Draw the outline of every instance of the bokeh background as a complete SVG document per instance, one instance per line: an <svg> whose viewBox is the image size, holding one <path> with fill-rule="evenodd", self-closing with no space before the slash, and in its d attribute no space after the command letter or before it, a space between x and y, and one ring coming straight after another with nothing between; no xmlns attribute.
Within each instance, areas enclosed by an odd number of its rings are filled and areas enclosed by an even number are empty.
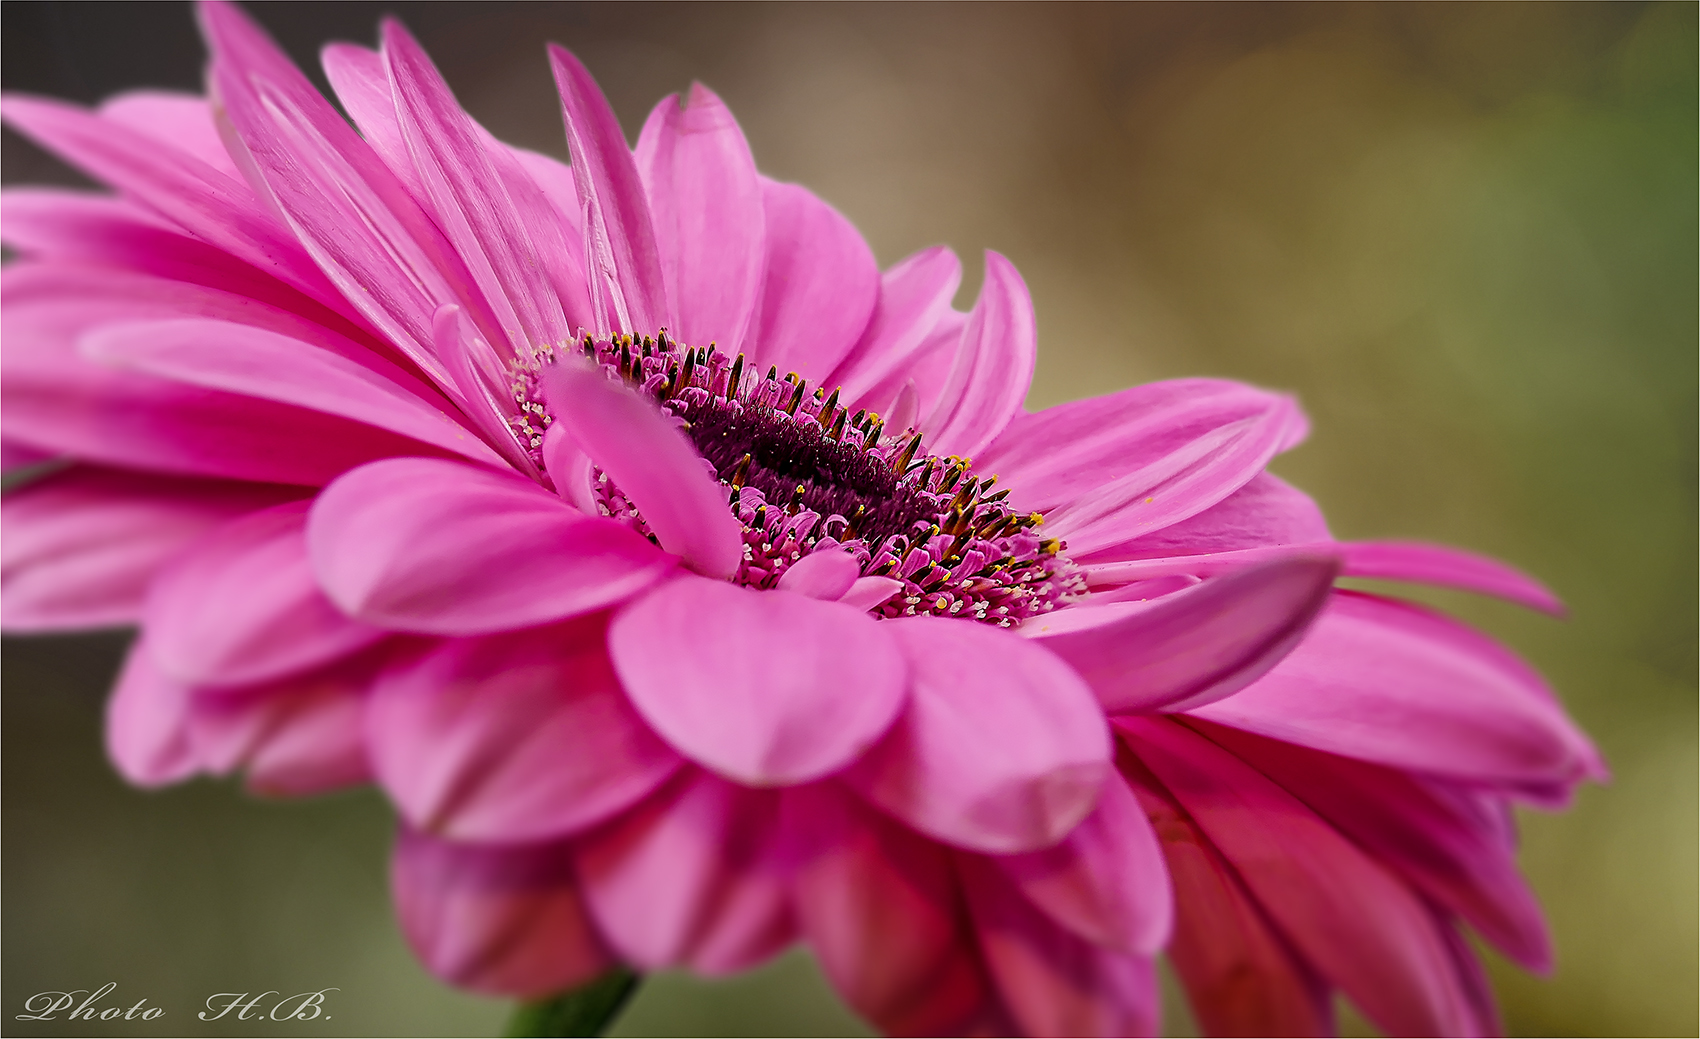
<svg viewBox="0 0 1700 1039"><path fill-rule="evenodd" d="M1515 645L1545 671L1612 762L1614 782L1584 790L1566 815L1524 814L1524 866L1550 912L1560 958L1555 975L1536 979L1488 957L1512 1034L1696 1034L1696 639L1696 4L597 5L254 3L250 9L317 78L316 49L331 38L370 42L384 10L407 19L470 111L500 137L566 158L542 42L568 44L599 78L631 136L654 101L700 78L729 101L766 173L809 185L862 228L883 265L934 242L956 247L971 270L958 305L972 301L982 247L1011 256L1034 291L1041 337L1032 408L1169 376L1221 375L1298 392L1314 419L1314 437L1275 468L1320 499L1339 536L1432 538L1501 556L1544 578L1571 604L1563 623L1462 595L1431 598ZM124 634L4 642L4 1027L13 1034L73 1034L66 1026L12 1021L35 991L119 985L111 1002L165 1006L163 1019L107 1025L112 1034L229 1034L193 1016L213 992L337 988L328 1022L242 1026L257 1034L494 1034L508 1008L442 988L413 964L393 925L384 884L390 816L371 792L298 803L257 802L225 782L144 794L123 787L100 756L100 702L127 639ZM198 89L203 55L185 4L4 3L4 86L90 102L135 85ZM799 953L749 977L711 984L667 975L647 982L616 1034L865 1034ZM7 182L79 180L9 131L0 157ZM1164 1026L1183 1035L1193 1023L1174 998Z"/></svg>

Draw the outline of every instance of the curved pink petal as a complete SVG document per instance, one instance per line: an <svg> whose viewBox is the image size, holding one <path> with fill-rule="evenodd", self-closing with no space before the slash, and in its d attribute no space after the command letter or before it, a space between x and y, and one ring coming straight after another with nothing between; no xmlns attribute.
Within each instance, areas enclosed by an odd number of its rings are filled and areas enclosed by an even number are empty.
<svg viewBox="0 0 1700 1039"><path fill-rule="evenodd" d="M1389 579L1453 587L1497 597L1555 615L1564 615L1563 603L1540 582L1519 570L1493 559L1450 547L1403 541L1343 542L1340 547L1346 576Z"/></svg>
<svg viewBox="0 0 1700 1039"><path fill-rule="evenodd" d="M791 565L781 577L776 586L779 590L791 592L815 599L837 601L844 597L859 579L860 566L855 557L844 551L829 550L814 552Z"/></svg>
<svg viewBox="0 0 1700 1039"><path fill-rule="evenodd" d="M405 457L374 463L347 474L321 492L308 519L307 539L315 573L329 598L352 617L396 629L446 635L484 634L543 623L599 609L628 598L666 575L673 562L628 528L605 519L588 517L524 478L450 461Z"/></svg>
<svg viewBox="0 0 1700 1039"><path fill-rule="evenodd" d="M1252 894L1298 950L1380 1027L1391 1034L1465 1035L1471 1024L1466 993L1461 989L1445 940L1426 905L1383 868L1287 792L1231 754L1172 720L1128 717L1114 722L1130 747L1234 867Z"/></svg>
<svg viewBox="0 0 1700 1039"><path fill-rule="evenodd" d="M562 846L481 846L441 841L403 829L398 835L390 870L391 887L402 928L410 946L432 972L464 988L493 995L543 997L581 986L614 965L589 918L574 881L570 852Z"/></svg>
<svg viewBox="0 0 1700 1039"><path fill-rule="evenodd" d="M948 307L902 365L889 369L882 380L864 393L861 398L864 403L890 402L885 429L898 432L920 427L920 415L930 412L939 403L958 354L968 315Z"/></svg>
<svg viewBox="0 0 1700 1039"><path fill-rule="evenodd" d="M674 421L646 399L609 377L602 368L570 358L545 367L542 376L546 397L557 419L576 443L634 503L663 548L682 557L693 569L712 577L731 577L743 560L742 527L728 506L727 493L711 474L705 462Z"/></svg>
<svg viewBox="0 0 1700 1039"><path fill-rule="evenodd" d="M299 495L302 489L271 485L183 479L78 466L9 492L0 503L0 627L13 632L35 632L139 623L147 587L161 567L207 532L238 516Z"/></svg>
<svg viewBox="0 0 1700 1039"><path fill-rule="evenodd" d="M1545 784L1568 784L1604 773L1597 752L1561 711L1541 677L1497 643L1457 622L1410 604L1354 593L1336 592L1303 642L1270 673L1234 697L1194 709L1197 717L1339 755L1471 782Z"/></svg>
<svg viewBox="0 0 1700 1039"><path fill-rule="evenodd" d="M1206 1035L1326 1036L1336 1034L1331 991L1277 933L1233 869L1187 815L1141 763L1125 754L1118 755L1118 766L1160 837L1174 892L1175 930L1165 951L1191 998L1191 1007Z"/></svg>
<svg viewBox="0 0 1700 1039"><path fill-rule="evenodd" d="M579 204L580 218L586 240L584 254L598 336L624 332L647 336L673 324L673 307L669 301L656 237L644 188L619 124L598 85L575 56L553 43L549 47L551 66L560 96Z"/></svg>
<svg viewBox="0 0 1700 1039"><path fill-rule="evenodd" d="M1469 921L1483 936L1523 966L1540 972L1551 968L1552 948L1539 905L1518 871L1514 854L1495 827L1486 826L1452 799L1438 795L1429 783L1403 772L1311 750L1195 720L1189 725L1271 778L1434 901Z"/></svg>
<svg viewBox="0 0 1700 1039"><path fill-rule="evenodd" d="M895 638L909 666L909 702L888 736L846 773L846 781L873 802L922 832L953 845L998 854L1021 852L1054 844L1092 811L1109 768L1109 748L1103 716L1087 685L1056 656L1005 631L968 621L919 617L880 622Z"/></svg>
<svg viewBox="0 0 1700 1039"><path fill-rule="evenodd" d="M377 357L355 358L267 330L225 321L183 319L106 325L85 336L78 344L86 356L105 363L133 368L182 383L277 401L361 422L477 462L507 468L504 459L462 424L445 400L412 377Z"/></svg>
<svg viewBox="0 0 1700 1039"><path fill-rule="evenodd" d="M759 370L772 364L782 372L794 371L813 384L821 384L852 349L871 321L880 290L880 272L870 247L849 220L804 187L763 179L761 187L766 226L765 271L759 314L748 349Z"/></svg>
<svg viewBox="0 0 1700 1039"><path fill-rule="evenodd" d="M885 408L889 401L873 398L868 394L894 374L904 372L928 344L928 336L950 311L950 303L961 281L961 265L954 253L944 246L934 246L907 257L882 275L878 301L860 340L834 370L828 382L840 388L843 399L851 407Z"/></svg>
<svg viewBox="0 0 1700 1039"><path fill-rule="evenodd" d="M1327 601L1339 562L1326 555L1299 555L1240 570L1148 604L1131 602L1079 607L1038 617L1024 624L1021 631L1064 659L1090 683L1105 711L1111 714L1185 710L1233 695L1266 673L1297 646Z"/></svg>
<svg viewBox="0 0 1700 1039"><path fill-rule="evenodd" d="M411 157L401 128L386 62L378 52L353 44L333 42L321 49L321 66L338 100L366 141L415 198L425 203L429 197Z"/></svg>
<svg viewBox="0 0 1700 1039"><path fill-rule="evenodd" d="M1029 388L1036 356L1037 332L1032 302L1024 281L1013 265L1000 254L987 249L985 277L980 296L968 318L952 368L937 404L921 426L929 433L933 452L972 458L1000 434L1020 408Z"/></svg>
<svg viewBox="0 0 1700 1039"><path fill-rule="evenodd" d="M1093 945L1060 928L1017 892L1003 876L984 859L959 853L956 858L966 900L978 934L981 952L1006 1005L1027 1034L1041 1036L1154 1035L1158 1025L1158 996L1154 963L1150 956L1121 953Z"/></svg>
<svg viewBox="0 0 1700 1039"><path fill-rule="evenodd" d="M153 663L144 637L132 644L105 708L105 743L108 756L127 782L141 787L158 787L178 781L198 771L200 764L189 735L189 689L164 675Z"/></svg>
<svg viewBox="0 0 1700 1039"><path fill-rule="evenodd" d="M730 355L743 349L757 311L762 286L766 240L763 191L747 141L732 114L715 94L696 82L682 105L674 94L657 104L634 155L646 189L662 270L678 324L671 331L681 341L698 347L714 343Z"/></svg>
<svg viewBox="0 0 1700 1039"><path fill-rule="evenodd" d="M626 962L646 971L680 964L706 974L724 974L749 967L778 952L794 938L795 928L788 904L785 838L778 824L779 793L744 789L693 769L686 771L642 805L577 842L577 870L588 905L612 945Z"/></svg>
<svg viewBox="0 0 1700 1039"><path fill-rule="evenodd" d="M1169 939L1173 918L1169 881L1157 839L1140 806L1121 778L1113 775L1104 783L1096 809L1057 845L1031 852L988 859L1023 893L1058 924L1090 942L1123 952L1154 956Z"/></svg>
<svg viewBox="0 0 1700 1039"><path fill-rule="evenodd" d="M859 610L870 611L883 604L904 588L903 582L891 578L877 577L858 578L838 600Z"/></svg>
<svg viewBox="0 0 1700 1039"><path fill-rule="evenodd" d="M411 827L448 839L476 842L518 843L563 837L604 819L643 798L677 768L681 760L655 737L626 701L603 647L604 623L599 618L572 626L476 639L449 640L406 667L391 668L374 683L366 717L366 735L377 777Z"/></svg>
<svg viewBox="0 0 1700 1039"><path fill-rule="evenodd" d="M182 150L236 181L240 181L241 175L219 136L211 106L206 98L199 95L158 90L142 89L117 94L102 101L98 109L100 116L175 149Z"/></svg>
<svg viewBox="0 0 1700 1039"><path fill-rule="evenodd" d="M689 576L670 582L619 611L609 631L609 648L623 684L638 710L674 748L724 776L752 785L793 784L839 770L880 738L903 704L905 671L902 657L881 625L852 607L778 591L762 592Z"/></svg>
<svg viewBox="0 0 1700 1039"><path fill-rule="evenodd" d="M1115 583L1118 572L1148 576L1178 572L1209 576L1242 566L1248 561L1279 556L1283 548L1307 547L1338 553L1320 508L1306 495L1270 473L1262 472L1218 503L1190 517L1102 553L1084 567L1092 584Z"/></svg>

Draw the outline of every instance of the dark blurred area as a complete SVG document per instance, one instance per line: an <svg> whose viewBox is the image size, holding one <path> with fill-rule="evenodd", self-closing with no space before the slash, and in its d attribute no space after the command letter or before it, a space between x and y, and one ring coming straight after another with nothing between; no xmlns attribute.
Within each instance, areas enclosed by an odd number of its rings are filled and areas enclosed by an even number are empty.
<svg viewBox="0 0 1700 1039"><path fill-rule="evenodd" d="M409 23L468 109L499 137L566 158L543 42L574 48L605 88L630 135L659 98L701 79L727 99L767 174L809 185L861 227L884 265L934 242L954 246L969 269L959 306L977 292L981 248L1006 253L1027 277L1039 312L1040 358L1030 408L1181 374L1231 377L1297 392L1314 420L1313 438L1276 468L1320 500L1339 537L1421 537L1495 554L1545 579L1572 607L1563 623L1461 595L1424 596L1503 638L1543 670L1613 764L1613 784L1584 790L1569 814L1524 813L1524 865L1550 913L1560 961L1552 978L1529 977L1488 954L1512 1034L1695 1034L1697 1018L1696 707L1697 60L1695 4L1339 4L939 5L292 3L247 6L322 85L316 50L334 38L370 43L385 12ZM394 928L385 887L389 811L371 791L305 802L257 802L228 782L144 792L124 787L101 756L101 705L127 637L108 633L3 642L4 1003L9 1034L72 1035L66 1024L14 1021L34 992L118 984L108 1004L165 1006L162 1019L87 1025L79 1034L225 1034L194 1016L212 993L335 987L328 1022L244 1025L261 1034L493 1034L507 1007L447 990L414 964ZM199 90L203 52L187 4L0 3L4 87L89 102L138 86ZM845 1034L857 1029L805 957L793 955L750 977L712 984L670 975L649 981L616 1034ZM8 131L0 157L5 182L86 183ZM1165 1027L1182 1034L1193 1026L1174 997Z"/></svg>

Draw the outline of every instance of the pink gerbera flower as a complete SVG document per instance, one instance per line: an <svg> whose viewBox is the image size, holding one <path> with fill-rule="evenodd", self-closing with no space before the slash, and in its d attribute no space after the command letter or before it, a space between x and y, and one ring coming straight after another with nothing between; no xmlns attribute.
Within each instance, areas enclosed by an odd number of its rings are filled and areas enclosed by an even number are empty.
<svg viewBox="0 0 1700 1039"><path fill-rule="evenodd" d="M881 273L855 228L805 189L760 177L732 114L702 86L655 108L634 151L579 61L551 47L573 166L497 143L460 108L422 49L393 22L379 52L333 44L323 61L352 127L236 8L206 5L212 100L139 92L87 111L44 99L7 98L5 119L119 193L8 190L0 230L22 258L4 271L4 434L10 459L67 462L5 499L4 624L12 631L141 625L109 710L108 749L123 775L144 786L242 769L255 790L298 795L375 781L402 817L392 874L403 930L432 971L474 991L539 997L584 984L616 966L734 972L805 940L848 1003L888 1033L1127 1034L1156 1028L1153 958L1165 945L1210 1031L1327 1032L1336 988L1390 1033L1491 1033L1495 1010L1461 924L1534 970L1551 958L1539 911L1514 867L1509 803L1558 804L1601 764L1538 676L1499 645L1445 617L1389 598L1332 590L1339 573L1456 585L1555 610L1544 588L1493 561L1423 545L1334 542L1310 500L1263 470L1307 428L1290 398L1219 380L1163 382L1031 414L1022 411L1036 350L1032 303L1014 266L994 252L972 312L951 308L961 269L948 249L928 249Z"/></svg>

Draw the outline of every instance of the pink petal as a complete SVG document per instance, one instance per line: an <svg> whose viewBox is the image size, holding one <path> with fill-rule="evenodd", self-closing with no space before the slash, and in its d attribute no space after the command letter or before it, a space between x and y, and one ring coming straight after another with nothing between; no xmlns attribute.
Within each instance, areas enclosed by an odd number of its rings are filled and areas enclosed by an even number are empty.
<svg viewBox="0 0 1700 1039"><path fill-rule="evenodd" d="M693 569L712 577L731 577L743 560L742 527L729 508L726 490L713 478L701 456L673 420L645 398L609 378L601 368L569 358L543 369L544 392L558 423L639 509L646 523L665 549L682 557Z"/></svg>
<svg viewBox="0 0 1700 1039"><path fill-rule="evenodd" d="M85 356L110 365L130 367L179 382L292 404L374 426L473 461L506 468L506 461L460 422L448 401L393 365L374 356L357 357L353 343L345 353L318 348L288 336L232 322L190 319L106 325L85 336L78 344Z"/></svg>
<svg viewBox="0 0 1700 1039"><path fill-rule="evenodd" d="M985 859L960 853L955 857L984 958L1006 1005L1027 1034L1043 1036L1154 1035L1158 1025L1158 997L1154 964L1150 956L1122 954L1092 945L1058 927L1018 893Z"/></svg>
<svg viewBox="0 0 1700 1039"><path fill-rule="evenodd" d="M1121 779L1113 774L1104 784L1096 809L1056 846L1026 853L988 859L1054 922L1092 943L1124 952L1154 956L1169 939L1173 916L1168 877L1156 837L1140 806Z"/></svg>
<svg viewBox="0 0 1700 1039"><path fill-rule="evenodd" d="M1166 952L1189 995L1192 1009L1206 1035L1324 1036L1336 1034L1330 990L1271 926L1230 865L1142 764L1124 753L1118 764L1160 837L1174 890L1175 930Z"/></svg>
<svg viewBox="0 0 1700 1039"><path fill-rule="evenodd" d="M859 610L870 611L883 604L904 588L903 582L891 578L877 577L858 578L841 597L840 601Z"/></svg>
<svg viewBox="0 0 1700 1039"><path fill-rule="evenodd" d="M346 618L320 591L308 560L304 529L309 502L291 502L242 517L210 532L160 575L149 593L145 616L153 659L163 672L191 685L247 685L314 668L379 639L383 630Z"/></svg>
<svg viewBox="0 0 1700 1039"><path fill-rule="evenodd" d="M410 826L454 841L517 843L556 838L597 823L644 797L677 768L680 760L651 733L625 699L603 648L603 622L599 619L535 632L448 641L409 666L390 669L374 685L366 719L367 740L378 778Z"/></svg>
<svg viewBox="0 0 1700 1039"><path fill-rule="evenodd" d="M1235 569L1251 560L1283 556L1282 548L1310 547L1339 553L1320 510L1308 496L1268 472L1261 472L1220 502L1188 518L1098 555L1100 561L1087 564L1089 579L1095 584L1113 581L1118 570L1143 576L1180 572L1207 576ZM1160 561L1173 561L1173 567Z"/></svg>
<svg viewBox="0 0 1700 1039"><path fill-rule="evenodd" d="M432 972L458 986L489 995L544 997L583 985L613 965L587 914L573 879L571 857L563 846L479 846L440 841L403 829L398 835L389 876L402 928L410 946Z"/></svg>
<svg viewBox="0 0 1700 1039"><path fill-rule="evenodd" d="M1399 771L1326 754L1195 720L1190 726L1267 775L1438 904L1468 920L1483 936L1519 963L1538 972L1550 969L1552 948L1540 907L1518 870L1513 852L1494 827L1485 827L1451 799L1438 795L1427 782Z"/></svg>
<svg viewBox="0 0 1700 1039"><path fill-rule="evenodd" d="M862 402L877 407L885 407L880 402L890 402L885 428L889 431L902 431L920 427L920 414L929 412L939 403L960 348L968 315L948 308L901 366L891 368L880 382L861 395Z"/></svg>
<svg viewBox="0 0 1700 1039"><path fill-rule="evenodd" d="M145 639L138 639L131 647L106 706L105 741L108 756L124 779L135 786L156 787L177 782L200 769L188 731L189 689L162 674L152 661Z"/></svg>
<svg viewBox="0 0 1700 1039"><path fill-rule="evenodd" d="M871 398L868 394L895 373L905 372L928 343L928 336L950 310L950 303L961 280L960 262L947 247L935 246L917 253L896 264L882 276L878 302L860 340L834 371L828 382L841 388L843 400L851 407L885 408L888 402Z"/></svg>
<svg viewBox="0 0 1700 1039"><path fill-rule="evenodd" d="M787 569L776 585L778 589L825 601L837 601L846 595L858 580L860 568L856 558L846 551L829 550L814 552L799 560Z"/></svg>
<svg viewBox="0 0 1700 1039"><path fill-rule="evenodd" d="M1498 597L1556 615L1564 615L1563 603L1535 578L1496 560L1454 548L1413 542L1387 541L1342 543L1345 576L1390 579L1453 587Z"/></svg>
<svg viewBox="0 0 1700 1039"><path fill-rule="evenodd" d="M449 461L411 458L381 461L350 473L322 491L310 515L307 532L309 553L324 592L349 615L391 628L445 635L484 634L543 623L603 608L637 593L669 572L673 564L632 530L606 519L590 518L523 478Z"/></svg>
<svg viewBox="0 0 1700 1039"><path fill-rule="evenodd" d="M1120 603L1063 610L1031 620L1020 631L1062 657L1091 684L1104 710L1112 714L1185 710L1230 696L1262 676L1297 646L1327 600L1339 563L1327 555L1300 555L1241 570L1167 597L1154 604Z"/></svg>
<svg viewBox="0 0 1700 1039"><path fill-rule="evenodd" d="M1291 407L1285 397L1239 383L1210 379L1180 379L1150 383L1084 400L1058 405L1033 414L1018 414L1003 433L975 459L983 470L1000 474L1022 508L1046 511L1079 499L1109 481L1149 465L1211 431L1248 419ZM1303 424L1287 429L1289 437L1303 434ZM1295 445L1296 438L1280 443L1281 450Z"/></svg>
<svg viewBox="0 0 1700 1039"><path fill-rule="evenodd" d="M398 116L388 70L382 55L368 48L333 41L321 50L321 66L340 104L384 163L423 205L429 198L409 153Z"/></svg>
<svg viewBox="0 0 1700 1039"><path fill-rule="evenodd" d="M747 968L773 955L793 939L795 928L788 905L784 841L778 825L779 794L744 789L689 769L644 804L578 842L577 869L588 904L602 930L625 961L644 971L683 964L698 972L719 975Z"/></svg>
<svg viewBox="0 0 1700 1039"><path fill-rule="evenodd" d="M1022 852L1054 844L1091 812L1108 769L1108 744L1103 716L1085 683L1054 655L999 629L966 621L920 617L880 622L896 639L909 665L909 704L888 736L846 774L847 781L870 800L922 832L954 845L999 854Z"/></svg>
<svg viewBox="0 0 1700 1039"><path fill-rule="evenodd" d="M302 493L298 488L149 476L78 466L9 492L0 503L0 626L11 632L49 631L139 623L147 587L164 564L209 531L240 514L267 507Z"/></svg>
<svg viewBox="0 0 1700 1039"><path fill-rule="evenodd" d="M609 646L617 670L636 708L674 748L724 776L753 785L788 784L809 780L840 769L878 739L892 723L904 700L904 664L882 625L851 607L778 591L760 592L702 578L680 577L622 609L610 629Z"/></svg>
<svg viewBox="0 0 1700 1039"><path fill-rule="evenodd" d="M586 243L584 253L599 336L622 332L646 336L674 323L648 204L640 177L617 121L600 88L576 57L557 45L549 45L551 65L560 95Z"/></svg>
<svg viewBox="0 0 1700 1039"><path fill-rule="evenodd" d="M1475 782L1569 784L1604 771L1595 749L1564 715L1539 675L1492 640L1448 618L1409 604L1353 593L1336 592L1304 641L1269 674L1234 697L1195 709L1198 717L1300 745L1373 762Z"/></svg>
<svg viewBox="0 0 1700 1039"><path fill-rule="evenodd" d="M664 278L677 315L674 333L683 342L701 347L715 342L730 355L743 349L762 290L766 238L762 188L747 141L732 114L718 97L699 83L693 84L683 107L675 94L659 102L637 150L636 160L645 185Z"/></svg>
<svg viewBox="0 0 1700 1039"><path fill-rule="evenodd" d="M100 116L172 148L182 150L234 180L240 181L241 175L220 138L208 100L200 95L143 89L124 92L105 99L98 108Z"/></svg>
<svg viewBox="0 0 1700 1039"><path fill-rule="evenodd" d="M758 321L749 348L758 369L771 365L783 372L795 371L813 384L820 384L846 356L869 325L880 291L880 272L871 250L856 228L838 212L803 187L763 179L762 194L766 227L765 275Z"/></svg>
<svg viewBox="0 0 1700 1039"><path fill-rule="evenodd" d="M923 423L935 453L972 457L997 437L1020 408L1031 381L1036 355L1036 324L1030 295L1014 265L998 253L987 250L985 280L979 298L964 329L955 362L937 405Z"/></svg>
<svg viewBox="0 0 1700 1039"><path fill-rule="evenodd" d="M1291 795L1234 756L1169 719L1129 718L1115 721L1130 746L1229 861L1263 908L1304 956L1351 999L1372 1022L1391 1034L1462 1035L1470 1025L1465 993L1459 987L1446 944L1425 904L1389 873Z"/></svg>

